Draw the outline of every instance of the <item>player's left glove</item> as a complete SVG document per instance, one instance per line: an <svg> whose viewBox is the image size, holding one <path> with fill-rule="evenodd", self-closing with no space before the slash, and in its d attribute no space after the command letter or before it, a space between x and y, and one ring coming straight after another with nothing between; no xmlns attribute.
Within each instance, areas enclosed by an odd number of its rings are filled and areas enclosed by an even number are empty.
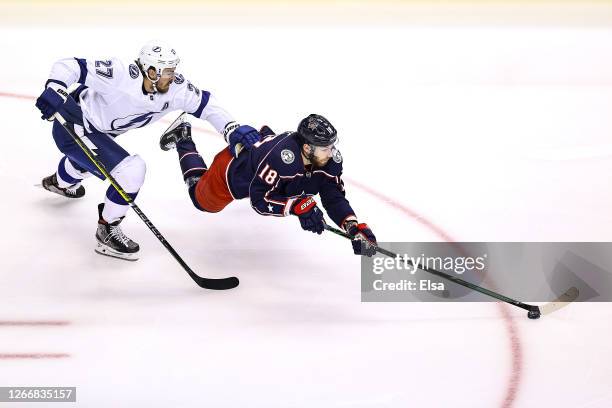
<svg viewBox="0 0 612 408"><path fill-rule="evenodd" d="M318 207L314 198L315 197L305 197L297 200L292 206L291 213L298 216L303 229L315 233L320 234L324 231L325 225L324 217L322 212Z"/></svg>
<svg viewBox="0 0 612 408"><path fill-rule="evenodd" d="M377 245L376 238L371 230L366 223L358 223L355 221L350 221L346 227L347 233L353 237L352 243L353 249L355 254L360 255L371 256L375 255L376 251L374 248Z"/></svg>
<svg viewBox="0 0 612 408"><path fill-rule="evenodd" d="M260 134L253 127L246 125L240 125L235 122L229 122L224 129L224 136L229 145L230 152L237 158L242 148L249 150L255 143L260 142Z"/></svg>

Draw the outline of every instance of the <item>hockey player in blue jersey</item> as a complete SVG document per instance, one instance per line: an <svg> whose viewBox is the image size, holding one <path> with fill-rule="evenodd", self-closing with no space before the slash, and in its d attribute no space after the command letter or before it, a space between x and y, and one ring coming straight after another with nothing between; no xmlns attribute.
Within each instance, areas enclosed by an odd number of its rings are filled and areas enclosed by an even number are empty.
<svg viewBox="0 0 612 408"><path fill-rule="evenodd" d="M160 145L163 150L177 149L182 173L194 206L201 211L215 213L226 207L231 201L248 197L254 210L261 215L281 217L292 215L297 216L303 229L320 234L324 231L325 224L324 217L313 196L319 194L324 208L331 219L354 238L352 242L355 254L371 256L375 253L376 238L367 224L359 222L345 195L344 184L342 180L342 156L336 148L337 132L330 122L320 115L312 114L301 121L296 132L290 131L277 135L265 125L260 132L262 138L247 151L237 152L239 145L230 141L230 146L217 154L209 169L199 154L191 137L191 125L180 118L161 136Z"/></svg>
<svg viewBox="0 0 612 408"><path fill-rule="evenodd" d="M115 141L115 137L131 129L139 128L154 122L173 110L183 110L210 123L231 142L248 148L259 139L259 134L251 126L239 126L227 111L221 108L213 95L196 87L176 70L180 58L174 49L160 41L151 41L141 49L138 59L127 65L115 58L95 59L68 58L57 61L53 66L44 91L36 101L36 106L42 113L42 118L52 120L56 112L61 114L96 155L99 160L129 195L134 199L144 182L146 167L139 155L131 155ZM62 126L55 120L52 131L56 145L63 154L56 171L41 182L45 189L69 198L80 198L86 193L80 181L92 175L105 179L101 173ZM128 210L128 204L111 185L107 191L103 203L98 204L97 253L130 260L138 259L139 245L124 234L119 224Z"/></svg>

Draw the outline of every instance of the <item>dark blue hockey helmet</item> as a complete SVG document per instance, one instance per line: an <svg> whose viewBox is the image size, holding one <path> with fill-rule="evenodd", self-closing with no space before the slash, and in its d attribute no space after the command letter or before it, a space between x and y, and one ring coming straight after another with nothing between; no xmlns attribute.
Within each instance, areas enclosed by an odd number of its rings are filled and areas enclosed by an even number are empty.
<svg viewBox="0 0 612 408"><path fill-rule="evenodd" d="M337 132L336 130L327 119L320 115L316 114L311 114L302 120L299 125L297 132L302 143L317 146L328 146L334 144L337 140Z"/></svg>

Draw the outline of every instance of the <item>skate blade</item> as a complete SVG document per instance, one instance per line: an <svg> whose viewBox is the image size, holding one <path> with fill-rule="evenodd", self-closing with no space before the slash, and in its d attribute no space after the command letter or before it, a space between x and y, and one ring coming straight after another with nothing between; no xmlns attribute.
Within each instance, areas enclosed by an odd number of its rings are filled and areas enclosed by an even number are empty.
<svg viewBox="0 0 612 408"><path fill-rule="evenodd" d="M80 197L70 196L54 190L46 188L41 184L34 184L35 187L38 187L46 191L48 191L61 196L67 198L71 199L82 198L82 196Z"/></svg>
<svg viewBox="0 0 612 408"><path fill-rule="evenodd" d="M132 253L126 254L115 251L107 246L98 242L96 248L94 249L96 253L107 256L128 261L137 261L139 258L137 253Z"/></svg>

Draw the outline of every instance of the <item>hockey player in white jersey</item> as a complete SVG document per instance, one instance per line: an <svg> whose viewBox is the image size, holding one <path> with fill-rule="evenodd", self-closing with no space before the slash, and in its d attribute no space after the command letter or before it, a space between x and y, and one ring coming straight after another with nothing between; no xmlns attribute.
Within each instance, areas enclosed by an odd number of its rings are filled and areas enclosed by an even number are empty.
<svg viewBox="0 0 612 408"><path fill-rule="evenodd" d="M250 126L238 125L227 111L220 107L210 92L199 89L176 70L180 58L174 49L160 41L151 41L142 48L137 60L126 65L116 58L96 60L92 59L70 58L59 60L53 66L44 90L36 102L36 107L40 109L43 119L53 120L55 113L60 113L92 150L110 173L131 197L135 198L144 181L146 169L145 163L137 154L131 155L115 141L115 137L131 129L139 128L154 122L173 110L182 110L209 122L216 130L224 135L232 151L237 143L248 149L259 140L259 133ZM52 133L57 147L64 154L55 173L43 179L42 184L45 189L69 198L80 198L86 193L81 181L93 174L101 179L105 178L58 121L54 121ZM102 204L98 204L97 253L129 260L138 260L139 245L122 232L120 224L130 207L113 187L109 186Z"/></svg>

